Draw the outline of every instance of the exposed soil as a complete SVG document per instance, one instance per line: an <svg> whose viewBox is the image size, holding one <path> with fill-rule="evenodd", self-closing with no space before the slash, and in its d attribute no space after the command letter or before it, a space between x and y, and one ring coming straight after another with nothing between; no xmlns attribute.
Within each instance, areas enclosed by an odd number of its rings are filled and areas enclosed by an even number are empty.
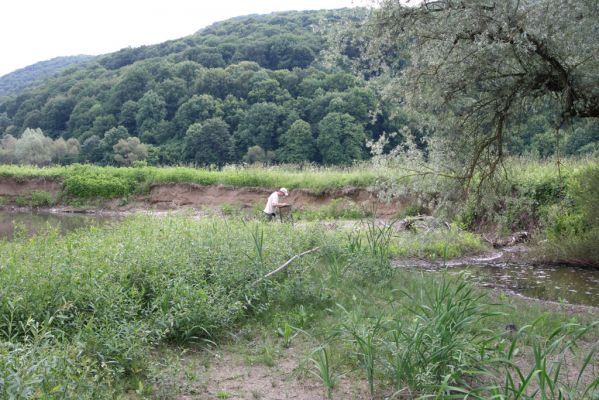
<svg viewBox="0 0 599 400"><path fill-rule="evenodd" d="M138 197L136 201L148 204L154 208L163 209L172 209L185 206L192 207L202 207L217 208L226 205L232 205L247 209L263 205L273 189L253 187L234 187L222 185L210 186L182 183L174 183L172 184L161 184L152 186L148 195ZM370 209L374 207L378 215L392 215L397 213L399 207L398 203L387 203L378 199L376 194L365 189L355 188L343 188L345 189L328 190L321 193L316 193L303 189L295 189L290 191L290 195L283 200L298 208L313 208L325 205L333 200L339 200L342 206L356 205Z"/></svg>
<svg viewBox="0 0 599 400"><path fill-rule="evenodd" d="M230 351L223 351L213 355L210 366L206 372L207 376L205 388L197 395L181 395L178 400L213 399L223 398L228 395L228 399L295 400L309 400L326 399L324 386L315 377L299 373L300 362L293 348L288 348L277 361L275 365L271 367L261 364L248 365L242 357ZM333 391L333 397L341 399L365 399L369 398L366 382L358 382L347 379L340 379Z"/></svg>
<svg viewBox="0 0 599 400"><path fill-rule="evenodd" d="M219 209L226 205L244 209L263 208L269 195L276 188L244 187L236 187L221 185L208 186L189 183L166 183L152 185L148 194L136 196L125 202L121 199L102 201L95 200L92 206L72 207L67 204L58 204L53 211L64 212L96 212L100 210L109 211L163 210L196 209ZM343 188L316 193L303 189L293 189L284 200L297 209L312 209L326 205L332 201L337 201L340 208L353 207L362 207L368 210L374 210L378 217L389 217L395 215L407 199L389 203L380 200L375 193L361 188ZM13 204L18 196L26 196L36 191L42 191L50 193L54 199L60 199L61 191L61 183L50 179L35 178L19 179L3 177L0 180L0 199L4 198L4 204Z"/></svg>
<svg viewBox="0 0 599 400"><path fill-rule="evenodd" d="M57 198L61 192L62 188L62 184L52 179L36 178L19 179L2 177L4 178L0 178L0 196L9 198L10 199L20 196L28 195L37 191L43 191L51 194L55 198Z"/></svg>

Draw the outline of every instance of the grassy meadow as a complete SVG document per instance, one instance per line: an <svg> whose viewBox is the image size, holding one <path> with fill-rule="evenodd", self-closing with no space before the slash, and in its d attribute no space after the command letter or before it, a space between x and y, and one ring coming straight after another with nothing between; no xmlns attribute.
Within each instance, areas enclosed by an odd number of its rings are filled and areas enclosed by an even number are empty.
<svg viewBox="0 0 599 400"><path fill-rule="evenodd" d="M329 189L340 189L348 187L366 188L378 194L382 199L409 198L412 203L404 205L397 218L423 213L432 214L465 230L485 232L492 237L503 237L517 231L530 232L534 242L542 244L539 257L546 261L583 265L599 265L599 222L596 205L599 185L599 161L595 158L567 158L560 161L560 168L554 161L511 158L506 160L498 174L479 188L466 193L458 181L430 174L418 175L415 171L416 167L372 162L359 163L347 168L331 168L311 166L287 166L257 167L228 166L220 170L200 169L188 167L155 167L145 166L122 168L85 165L42 167L0 165L0 176L19 181L37 178L60 181L61 191L58 197L43 191L37 191L11 199L0 197L0 204L11 202L19 206L32 207L47 207L59 204L101 206L106 199L120 199L121 204L125 204L137 194L146 193L152 185L163 183L193 183L205 185L229 185L235 187L300 188L320 193ZM296 210L296 219L307 221L327 219L361 219L373 216L373 210L334 200L319 207ZM224 204L221 211L224 215L241 214L237 206ZM470 188L478 188L474 181ZM413 246L421 246L415 241Z"/></svg>
<svg viewBox="0 0 599 400"><path fill-rule="evenodd" d="M327 230L317 223L298 226L219 218L196 220L183 216L152 218L138 216L108 226L83 228L60 237L54 230L29 238L0 242L0 397L10 399L55 399L172 398L183 394L185 385L176 385L162 372L167 355L180 348L207 349L230 345L248 346L237 334L249 339L267 335L272 350L257 361L275 365L280 350L301 342L302 354L298 355L307 373L313 373L322 384L322 394L333 399L338 381L349 378L364 382L375 399L409 394L413 398L468 398L534 399L542 392L547 399L595 397L599 380L588 380L588 373L597 369L598 314L574 315L536 305L518 304L507 298L494 299L456 278L391 268L390 259L395 254L410 254L412 243L399 241L386 226L370 223L362 230ZM430 248L444 249L450 241L467 253L473 238L452 233L429 238ZM265 279L265 275L299 253L319 248L293 261L285 270ZM583 380L569 379L582 370Z"/></svg>

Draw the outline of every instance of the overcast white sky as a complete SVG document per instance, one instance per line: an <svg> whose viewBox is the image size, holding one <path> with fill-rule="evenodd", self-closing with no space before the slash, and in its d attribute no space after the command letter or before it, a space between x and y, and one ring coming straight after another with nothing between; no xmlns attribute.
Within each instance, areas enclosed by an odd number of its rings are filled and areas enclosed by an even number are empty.
<svg viewBox="0 0 599 400"><path fill-rule="evenodd" d="M327 9L365 5L368 0L176 0L1 0L0 7L0 76L34 63L56 57L83 54L94 55L112 52L128 46L132 47L158 43L188 35L214 22L237 16L255 13L260 14L288 10Z"/></svg>

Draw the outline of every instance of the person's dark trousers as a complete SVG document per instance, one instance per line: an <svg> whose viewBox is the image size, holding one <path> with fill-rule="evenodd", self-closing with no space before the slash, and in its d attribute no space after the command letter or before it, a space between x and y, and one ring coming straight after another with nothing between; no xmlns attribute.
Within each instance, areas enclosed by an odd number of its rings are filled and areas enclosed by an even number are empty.
<svg viewBox="0 0 599 400"><path fill-rule="evenodd" d="M272 220L275 216L277 214L273 213L267 213L265 212L266 217L267 215L268 221L272 221Z"/></svg>

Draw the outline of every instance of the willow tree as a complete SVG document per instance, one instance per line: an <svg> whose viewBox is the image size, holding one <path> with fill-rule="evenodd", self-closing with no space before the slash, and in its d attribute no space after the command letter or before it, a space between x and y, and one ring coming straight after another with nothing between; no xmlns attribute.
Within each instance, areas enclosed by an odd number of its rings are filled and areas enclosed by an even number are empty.
<svg viewBox="0 0 599 400"><path fill-rule="evenodd" d="M507 131L517 131L517 122L540 109L553 111L557 128L575 118L599 118L599 1L593 0L424 0L412 7L397 0L380 0L370 27L375 30L370 48L380 57L378 65L389 72L393 96L401 97L402 103L410 109L426 114L430 120L467 154L461 176L469 182L477 174L484 178L494 173L504 154ZM398 67L397 54L405 56L407 51L408 62Z"/></svg>

